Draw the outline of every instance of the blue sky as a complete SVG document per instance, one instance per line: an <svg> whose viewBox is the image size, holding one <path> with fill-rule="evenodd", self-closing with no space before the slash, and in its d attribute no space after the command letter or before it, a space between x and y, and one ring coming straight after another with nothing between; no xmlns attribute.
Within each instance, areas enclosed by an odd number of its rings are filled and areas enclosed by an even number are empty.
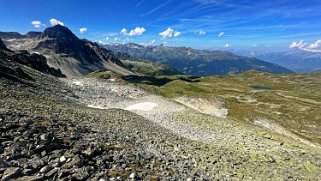
<svg viewBox="0 0 321 181"><path fill-rule="evenodd" d="M226 48L243 49L255 48L262 49L288 49L290 45L296 42L295 46L299 47L304 45L305 48L321 39L321 0L280 0L276 1L266 0L164 0L58 0L0 0L0 31L16 31L23 33L30 31L41 31L47 27L51 26L50 19L56 19L72 30L77 36L105 43L122 42L132 42L142 44L159 44L164 43L171 46L189 46L204 49L222 49ZM80 28L86 28L82 34Z"/></svg>

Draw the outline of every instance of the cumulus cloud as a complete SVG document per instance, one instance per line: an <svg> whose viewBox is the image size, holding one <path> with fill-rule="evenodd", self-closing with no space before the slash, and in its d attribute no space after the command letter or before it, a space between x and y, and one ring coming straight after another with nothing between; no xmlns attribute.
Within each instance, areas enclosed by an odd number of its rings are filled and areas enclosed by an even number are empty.
<svg viewBox="0 0 321 181"><path fill-rule="evenodd" d="M318 48L321 44L321 40L317 40L315 43L311 44L310 45L308 48L313 49Z"/></svg>
<svg viewBox="0 0 321 181"><path fill-rule="evenodd" d="M225 33L224 32L220 32L218 35L218 37L223 37Z"/></svg>
<svg viewBox="0 0 321 181"><path fill-rule="evenodd" d="M170 28L169 28L163 32L159 33L159 35L161 35L164 39L169 38L171 38L173 35L174 30Z"/></svg>
<svg viewBox="0 0 321 181"><path fill-rule="evenodd" d="M202 36L206 34L206 32L202 30L201 30L197 33Z"/></svg>
<svg viewBox="0 0 321 181"><path fill-rule="evenodd" d="M84 32L87 32L87 28L80 28L80 30L79 30L82 35Z"/></svg>
<svg viewBox="0 0 321 181"><path fill-rule="evenodd" d="M292 42L292 44L288 47L293 48L302 48L306 46L308 44L303 41L305 40L301 40L298 42Z"/></svg>
<svg viewBox="0 0 321 181"><path fill-rule="evenodd" d="M59 25L64 26L64 23L54 18L51 18L53 19L49 19L51 20L49 21L52 26Z"/></svg>
<svg viewBox="0 0 321 181"><path fill-rule="evenodd" d="M231 44L226 44L222 47L228 48L232 46Z"/></svg>
<svg viewBox="0 0 321 181"><path fill-rule="evenodd" d="M129 31L125 28L122 29L120 33L124 35L133 36L137 36L142 35L145 31L146 33L146 29L143 27L137 27L134 29Z"/></svg>
<svg viewBox="0 0 321 181"><path fill-rule="evenodd" d="M315 43L311 44L310 45L303 40L301 40L297 42L292 42L290 46L288 47L291 48L296 48L303 51L314 53L321 53L321 49L315 49L318 48L321 44L321 40L317 40Z"/></svg>
<svg viewBox="0 0 321 181"><path fill-rule="evenodd" d="M42 24L41 21L32 21L31 24L36 28L40 28Z"/></svg>
<svg viewBox="0 0 321 181"><path fill-rule="evenodd" d="M173 35L175 36L173 37L178 37L179 36L183 33L176 31L175 31Z"/></svg>
<svg viewBox="0 0 321 181"><path fill-rule="evenodd" d="M178 31L173 30L175 29L169 28L163 32L159 33L160 37L161 35L163 39L169 38L176 37L180 36L182 33Z"/></svg>
<svg viewBox="0 0 321 181"><path fill-rule="evenodd" d="M120 33L126 35L128 34L128 30L124 28L123 28Z"/></svg>

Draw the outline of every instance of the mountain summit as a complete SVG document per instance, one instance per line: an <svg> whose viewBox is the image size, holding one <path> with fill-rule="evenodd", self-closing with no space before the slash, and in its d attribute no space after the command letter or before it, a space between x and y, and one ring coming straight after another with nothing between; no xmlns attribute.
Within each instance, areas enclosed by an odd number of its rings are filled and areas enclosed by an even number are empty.
<svg viewBox="0 0 321 181"><path fill-rule="evenodd" d="M131 74L122 64L120 60L115 57L113 53L100 47L99 45L87 40L81 40L66 27L57 24L56 26L50 27L44 30L44 32L30 32L26 35L18 36L14 33L7 34L5 33L0 34L0 39L2 36L10 49L17 50L25 50L44 55L47 59L50 66L61 70L63 74L69 77L75 77L89 73L98 70L110 70L124 75Z"/></svg>

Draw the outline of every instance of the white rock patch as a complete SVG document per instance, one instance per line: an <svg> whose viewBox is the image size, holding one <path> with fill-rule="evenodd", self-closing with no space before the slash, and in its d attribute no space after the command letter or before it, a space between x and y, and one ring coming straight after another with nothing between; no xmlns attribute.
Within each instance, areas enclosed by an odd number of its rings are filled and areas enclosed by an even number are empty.
<svg viewBox="0 0 321 181"><path fill-rule="evenodd" d="M83 82L82 84L80 81L74 81L73 84L77 86L83 86Z"/></svg>
<svg viewBox="0 0 321 181"><path fill-rule="evenodd" d="M89 105L88 106L87 104L88 107L98 109L107 109L101 106Z"/></svg>
<svg viewBox="0 0 321 181"><path fill-rule="evenodd" d="M156 108L157 104L152 102L143 102L141 103L140 103L128 106L129 107L125 108L125 110L134 111L152 111L154 108L155 106Z"/></svg>

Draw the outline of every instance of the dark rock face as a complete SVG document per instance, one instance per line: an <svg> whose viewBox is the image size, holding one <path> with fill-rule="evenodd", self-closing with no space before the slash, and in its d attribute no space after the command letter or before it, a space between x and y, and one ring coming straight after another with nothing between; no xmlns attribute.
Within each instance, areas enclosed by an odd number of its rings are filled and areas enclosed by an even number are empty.
<svg viewBox="0 0 321 181"><path fill-rule="evenodd" d="M18 39L23 38L26 36L19 34L21 33L13 32L0 32L0 38L3 39Z"/></svg>
<svg viewBox="0 0 321 181"><path fill-rule="evenodd" d="M0 37L0 51L10 51L5 45L1 39Z"/></svg>
<svg viewBox="0 0 321 181"><path fill-rule="evenodd" d="M161 45L159 46L147 46L147 47L130 43L128 44L107 45L103 47L116 52L126 53L132 56L152 61L158 63L166 64L184 73L189 74L200 76L216 75L233 74L244 72L252 69L265 72L276 73L292 73L292 71L278 65L266 62L253 58L238 56L233 54L229 52L221 51L215 51L199 50L193 49L189 47L169 47Z"/></svg>
<svg viewBox="0 0 321 181"><path fill-rule="evenodd" d="M90 41L86 40L82 40L82 42L83 42L89 47L91 47L100 58L104 60L109 60L111 62L121 66L124 66L121 61L116 57L118 56L114 56L113 52L109 50L102 48L96 43L94 43Z"/></svg>
<svg viewBox="0 0 321 181"><path fill-rule="evenodd" d="M35 48L36 49L43 49L45 48L53 50L55 53L74 54L81 53L85 51L85 47L83 43L67 28L63 26L59 25L56 25L56 26L45 29L41 36L43 38L48 38L48 39L39 43Z"/></svg>
<svg viewBox="0 0 321 181"><path fill-rule="evenodd" d="M36 32L30 31L32 32L28 32L26 35L26 38L39 38L42 34L42 32Z"/></svg>
<svg viewBox="0 0 321 181"><path fill-rule="evenodd" d="M12 55L11 58L12 60L27 66L37 70L44 73L50 74L57 77L65 77L61 72L60 70L55 69L48 66L47 61L45 57L41 55L33 53L34 54L29 54L29 53L25 51L21 51Z"/></svg>
<svg viewBox="0 0 321 181"><path fill-rule="evenodd" d="M13 52L10 50L6 48L6 47L0 39L0 76L5 77L12 79L12 75L14 77L31 80L31 78L26 74L23 71L19 66L14 64L17 63L22 64L44 73L50 74L57 77L65 77L61 72L60 70L55 69L48 66L46 58L44 56L36 54L31 54L26 51Z"/></svg>

